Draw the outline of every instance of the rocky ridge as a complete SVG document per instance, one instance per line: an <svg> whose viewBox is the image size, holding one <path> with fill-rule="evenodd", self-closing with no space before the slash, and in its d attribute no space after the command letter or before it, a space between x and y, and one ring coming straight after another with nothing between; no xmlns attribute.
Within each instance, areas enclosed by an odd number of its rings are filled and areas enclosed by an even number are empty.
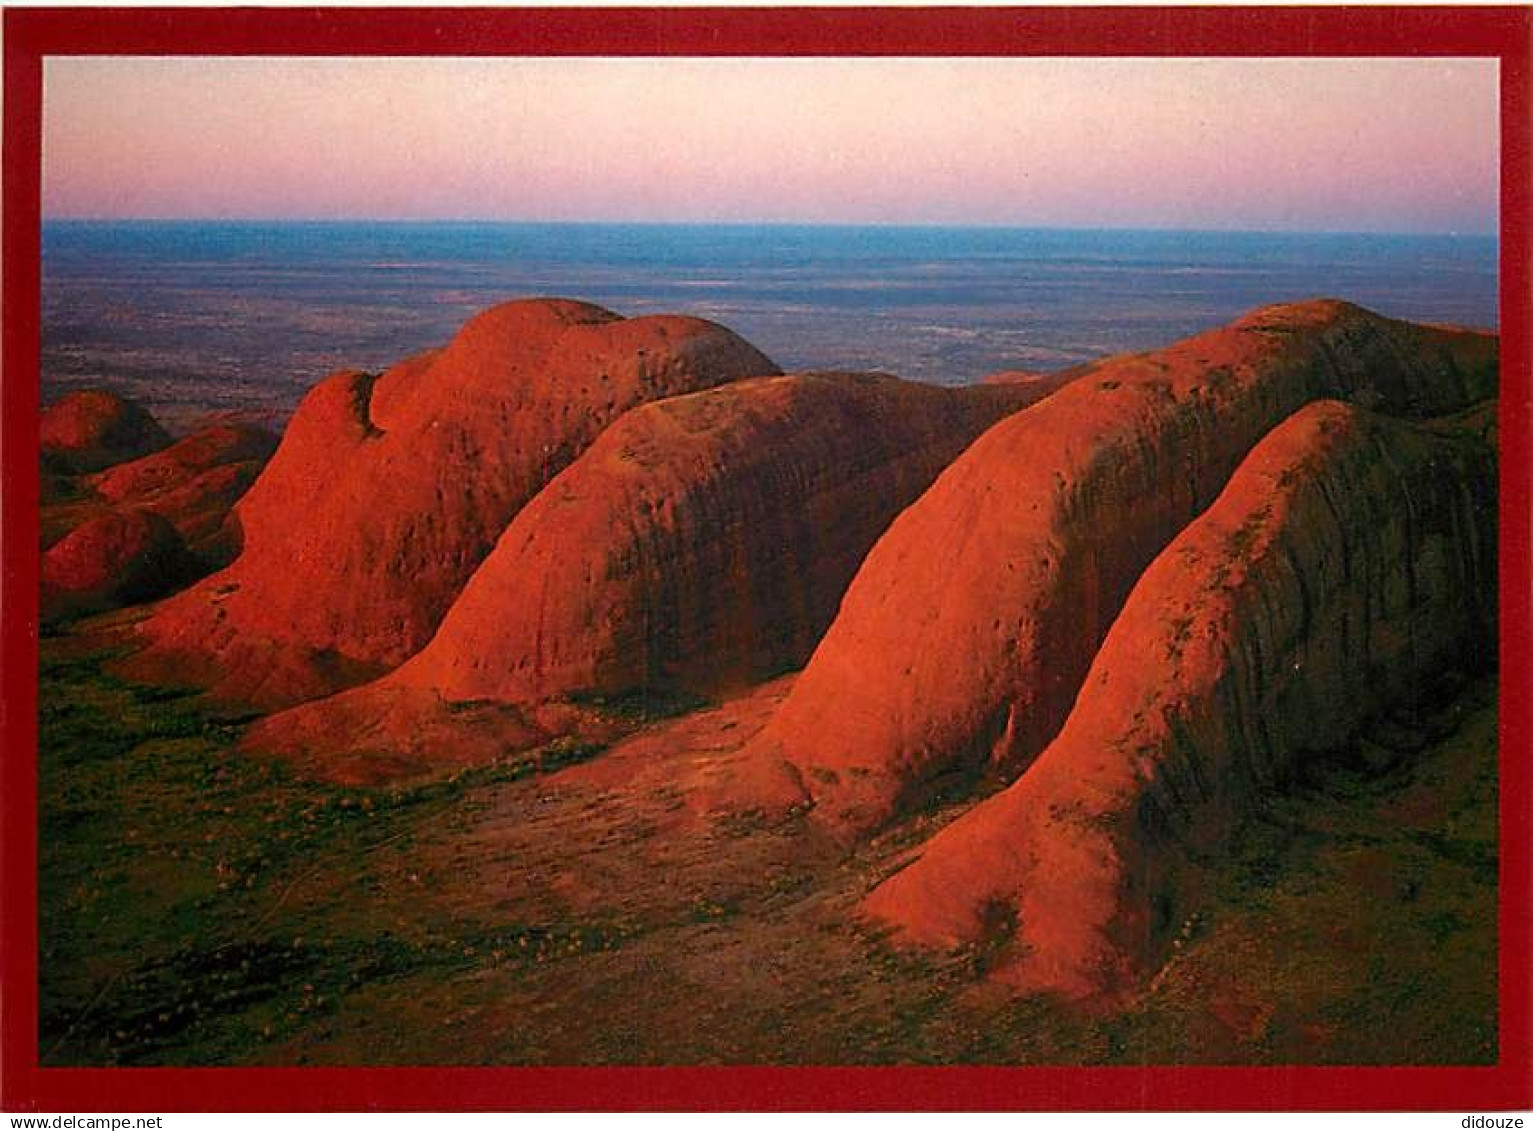
<svg viewBox="0 0 1533 1131"><path fill-rule="evenodd" d="M1427 700L1443 672L1471 667L1495 636L1495 469L1492 451L1476 438L1437 434L1324 400L1300 411L1258 443L1209 510L1193 522L1147 568L1107 635L1062 731L1016 784L963 814L866 899L866 910L912 941L945 947L985 944L993 953L992 976L1026 989L1108 999L1133 988L1164 958L1176 927L1200 902L1183 884L1184 864L1191 853L1218 851L1254 795L1282 787L1305 757L1325 757L1394 705Z"/></svg>
<svg viewBox="0 0 1533 1131"><path fill-rule="evenodd" d="M645 404L627 412L520 512L467 584L428 646L381 681L270 717L250 735L251 747L309 756L406 755L424 763L462 761L483 744L471 733L492 718L504 747L548 737L543 726L573 725L570 705L691 701L736 692L803 664L836 611L843 592L873 541L961 450L995 421L1052 391L1049 382L1025 387L943 389L876 374L809 373L742 381Z"/></svg>
<svg viewBox="0 0 1533 1131"><path fill-rule="evenodd" d="M1495 337L1395 322L1342 302L1316 301L1261 309L1231 324L1154 352L1105 360L1050 398L1003 421L975 442L880 538L848 590L839 613L781 709L756 744L756 757L785 771L758 775L774 787L761 797L743 789L736 806L815 804L817 818L853 838L883 825L955 774L1017 776L1057 732L1122 601L1154 556L1217 495L1247 451L1288 415L1317 398L1333 397L1408 417L1429 417L1464 408L1493 394L1498 369ZM794 777L798 790L778 788Z"/></svg>
<svg viewBox="0 0 1533 1131"><path fill-rule="evenodd" d="M595 439L609 422L637 403L777 370L763 355L721 326L685 317L622 318L589 304L550 299L506 303L472 318L444 349L407 360L377 378L359 372L336 373L303 400L271 462L236 509L244 536L242 553L229 567L157 608L141 628L148 646L126 668L139 678L205 687L219 701L272 710L380 676L424 645L468 578L521 507Z"/></svg>

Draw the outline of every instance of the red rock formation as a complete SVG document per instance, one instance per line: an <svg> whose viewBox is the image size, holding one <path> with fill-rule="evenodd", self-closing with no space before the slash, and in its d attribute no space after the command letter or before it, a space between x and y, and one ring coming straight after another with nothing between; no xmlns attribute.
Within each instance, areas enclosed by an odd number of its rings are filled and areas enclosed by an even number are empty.
<svg viewBox="0 0 1533 1131"><path fill-rule="evenodd" d="M160 515L137 509L105 512L83 523L44 553L41 568L41 610L44 620L95 611L159 597L185 581L197 568L175 528Z"/></svg>
<svg viewBox="0 0 1533 1131"><path fill-rule="evenodd" d="M234 464L262 463L270 457L277 445L277 438L264 430L242 425L216 424L191 434L156 453L127 462L117 464L90 477L88 483L101 496L115 502L149 498L163 491L176 489L210 468Z"/></svg>
<svg viewBox="0 0 1533 1131"><path fill-rule="evenodd" d="M406 751L414 762L473 760L490 714L501 720L494 742L513 743L571 721L571 712L549 717L550 701L715 695L739 689L803 663L832 618L857 565L890 520L987 426L1047 393L1051 387L944 389L881 375L811 373L744 381L634 407L518 513L421 652L378 683L272 716L251 733L251 746L290 753L367 751ZM493 711L491 703L535 707L544 724L518 732L529 716ZM472 703L475 717L450 725Z"/></svg>
<svg viewBox="0 0 1533 1131"><path fill-rule="evenodd" d="M1058 371L1046 372L1030 370L1002 370L985 376L981 383L985 385L1016 385L1047 386L1056 389L1095 370L1101 364L1100 360L1093 360Z"/></svg>
<svg viewBox="0 0 1533 1131"><path fill-rule="evenodd" d="M276 438L257 428L216 424L172 444L147 411L110 393L72 393L42 416L44 485L39 527L43 554L43 612L46 617L104 609L125 602L158 597L227 561L238 547L239 526L229 521L229 511L276 445ZM146 514L167 520L173 529L170 535Z"/></svg>
<svg viewBox="0 0 1533 1131"><path fill-rule="evenodd" d="M337 373L306 396L270 464L236 510L245 538L242 554L229 568L160 607L143 627L150 646L126 666L140 678L207 686L217 699L272 708L312 698L379 675L423 646L460 589L519 508L626 409L649 400L777 370L764 356L725 329L696 319L667 316L625 320L595 306L559 300L512 302L477 315L442 351L407 360L375 380L359 373Z"/></svg>
<svg viewBox="0 0 1533 1131"><path fill-rule="evenodd" d="M971 810L930 840L916 862L885 881L865 902L871 915L896 925L906 939L943 946L982 942L998 949L994 975L1017 986L1083 996L1120 992L1159 960L1175 927L1196 902L1180 867L1192 845L1207 851L1225 839L1247 799L1286 777L1299 759L1342 746L1371 716L1494 647L1495 459L1486 444L1389 421L1335 402L1318 402L1292 416L1253 450L1212 507L1179 535L1146 570L1111 628L1062 731L1015 785Z"/></svg>
<svg viewBox="0 0 1533 1131"><path fill-rule="evenodd" d="M87 390L68 394L54 405L44 410L40 419L39 438L43 470L48 475L92 472L122 461L145 455L169 444L170 438L148 412L138 404L107 391Z"/></svg>
<svg viewBox="0 0 1533 1131"><path fill-rule="evenodd" d="M821 820L851 833L878 826L943 773L996 762L1008 776L1020 771L1059 729L1105 632L1141 571L1178 531L1211 501L1252 446L1288 414L1324 395L1410 415L1436 415L1482 399L1495 390L1498 345L1492 335L1437 330L1395 322L1341 302L1317 301L1259 310L1226 327L1152 353L1106 360L1050 398L998 424L972 445L879 539L847 593L838 616L754 753L797 773ZM788 800L744 798L742 805Z"/></svg>
<svg viewBox="0 0 1533 1131"><path fill-rule="evenodd" d="M734 690L803 663L832 618L847 584L874 539L978 434L1031 397L980 390L943 389L876 375L810 373L741 383L633 409L519 514L445 619L439 635L409 666L409 676L457 699L539 700L571 694L677 690L706 694Z"/></svg>
<svg viewBox="0 0 1533 1131"><path fill-rule="evenodd" d="M230 521L230 509L251 485L278 444L276 437L262 429L236 424L216 424L200 430L154 454L114 466L89 478L87 483L97 496L118 507L137 507L160 514L174 525L189 547L211 569L227 564L240 549L239 523Z"/></svg>

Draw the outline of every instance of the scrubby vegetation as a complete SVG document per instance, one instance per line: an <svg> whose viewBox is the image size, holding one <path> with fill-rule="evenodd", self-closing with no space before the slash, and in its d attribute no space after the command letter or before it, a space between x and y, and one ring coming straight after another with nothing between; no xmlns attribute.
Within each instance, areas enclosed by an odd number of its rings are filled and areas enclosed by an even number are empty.
<svg viewBox="0 0 1533 1131"><path fill-rule="evenodd" d="M1319 1063L1489 1063L1496 1058L1496 710L1492 684L1470 684L1441 709L1381 724L1355 749L1310 762L1302 778L1249 814L1232 852L1193 863L1204 907L1180 926L1172 957L1141 998L1116 1015L1078 1014L1044 998L1011 999L983 982L984 952L932 955L896 951L852 916L857 899L957 808L938 808L888 832L847 860L809 847L801 823L717 826L689 842L665 823L677 803L662 785L622 808L592 780L569 786L558 768L596 752L560 749L406 788L341 788L298 779L280 765L233 752L244 722L210 715L193 698L119 682L73 636L44 640L40 721L40 881L41 1047L47 1064L700 1062ZM579 845L560 842L572 823L589 834Z"/></svg>

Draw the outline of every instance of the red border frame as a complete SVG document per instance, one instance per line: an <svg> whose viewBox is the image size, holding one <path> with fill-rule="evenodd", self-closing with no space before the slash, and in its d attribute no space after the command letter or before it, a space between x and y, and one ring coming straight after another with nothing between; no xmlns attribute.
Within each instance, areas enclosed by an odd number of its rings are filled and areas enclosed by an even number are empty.
<svg viewBox="0 0 1533 1131"><path fill-rule="evenodd" d="M0 596L3 693L0 697L0 975L0 1108L7 1110L804 1110L1501 1110L1533 1107L1530 958L1530 717L1533 671L1527 664L1533 576L1529 569L1532 393L1529 372L1530 41L1533 9L1508 7L1290 8L605 9L15 9L4 12L4 177L3 415L0 419ZM1384 55L1497 57L1501 68L1501 330L1502 334L1500 1063L1468 1068L1066 1068L693 1068L43 1069L37 1063L36 787L40 110L43 55L222 55L1154 55Z"/></svg>

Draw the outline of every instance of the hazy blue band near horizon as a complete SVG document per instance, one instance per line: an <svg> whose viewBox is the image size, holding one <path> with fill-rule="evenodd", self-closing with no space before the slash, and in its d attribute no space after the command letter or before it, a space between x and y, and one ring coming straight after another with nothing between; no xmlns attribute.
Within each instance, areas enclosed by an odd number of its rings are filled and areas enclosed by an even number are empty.
<svg viewBox="0 0 1533 1131"><path fill-rule="evenodd" d="M767 225L560 224L467 222L45 221L43 225L43 396L48 401L75 387L103 386L138 397L176 428L216 411L281 422L311 384L339 367L379 370L409 354L444 343L472 313L512 298L554 294L594 302L624 314L683 312L719 321L756 344L784 368L876 369L943 384L967 383L1002 369L1055 370L1107 354L1155 347L1229 320L1254 306L1323 295L1348 299L1393 317L1494 328L1497 324L1497 240L1486 236Z"/></svg>

